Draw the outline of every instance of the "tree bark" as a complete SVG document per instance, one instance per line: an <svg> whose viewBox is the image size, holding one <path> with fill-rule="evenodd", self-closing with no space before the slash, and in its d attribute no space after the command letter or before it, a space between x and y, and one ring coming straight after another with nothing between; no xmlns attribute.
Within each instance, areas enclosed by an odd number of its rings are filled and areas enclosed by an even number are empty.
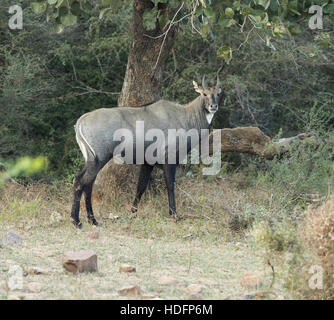
<svg viewBox="0 0 334 320"><path fill-rule="evenodd" d="M273 159L275 156L283 154L289 150L293 142L299 141L303 141L309 144L318 145L324 143L311 134L303 133L293 137L280 139L277 141L273 141L267 136L257 127L238 127L233 129L223 129L212 134L211 134L209 142L210 143L209 152L212 156L213 148L214 134L219 134L221 137L221 152L235 152L252 154L267 159Z"/></svg>
<svg viewBox="0 0 334 320"><path fill-rule="evenodd" d="M152 1L148 0L134 0L131 32L131 44L125 77L122 90L118 100L118 107L124 106L137 107L156 101L160 99L163 69L166 59L174 44L177 33L176 27L172 26L166 34L166 36L161 36L167 29L162 29L157 19L155 30L146 30L143 21L143 15L145 11L152 9L154 5ZM174 14L177 9L170 9L167 4L160 4L163 15Z"/></svg>

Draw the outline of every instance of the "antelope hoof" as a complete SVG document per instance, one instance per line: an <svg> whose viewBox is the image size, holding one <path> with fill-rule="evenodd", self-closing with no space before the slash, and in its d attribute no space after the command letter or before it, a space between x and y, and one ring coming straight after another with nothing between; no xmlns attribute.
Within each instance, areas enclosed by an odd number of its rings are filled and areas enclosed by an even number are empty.
<svg viewBox="0 0 334 320"><path fill-rule="evenodd" d="M175 221L176 222L180 221L182 219L181 215L176 212L170 212L170 215Z"/></svg>
<svg viewBox="0 0 334 320"><path fill-rule="evenodd" d="M82 229L82 223L79 221L72 221L72 222L76 228L81 229Z"/></svg>
<svg viewBox="0 0 334 320"><path fill-rule="evenodd" d="M95 218L89 218L88 222L92 225L98 226L98 223Z"/></svg>
<svg viewBox="0 0 334 320"><path fill-rule="evenodd" d="M131 211L131 213L136 213L138 209L137 207L132 206Z"/></svg>

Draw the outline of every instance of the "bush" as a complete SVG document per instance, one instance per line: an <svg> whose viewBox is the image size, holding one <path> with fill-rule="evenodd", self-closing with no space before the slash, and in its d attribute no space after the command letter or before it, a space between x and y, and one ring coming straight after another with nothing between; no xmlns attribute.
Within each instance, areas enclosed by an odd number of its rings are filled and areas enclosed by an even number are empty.
<svg viewBox="0 0 334 320"><path fill-rule="evenodd" d="M323 270L323 290L319 294L326 299L334 299L334 194L325 203L318 207L310 206L305 213L305 223L302 230L308 247L317 255L321 263Z"/></svg>

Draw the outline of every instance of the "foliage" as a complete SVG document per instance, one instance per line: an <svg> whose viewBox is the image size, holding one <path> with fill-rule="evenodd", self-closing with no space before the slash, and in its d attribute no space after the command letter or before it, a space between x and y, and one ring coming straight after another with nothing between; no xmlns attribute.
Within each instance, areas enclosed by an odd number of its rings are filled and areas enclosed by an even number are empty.
<svg viewBox="0 0 334 320"><path fill-rule="evenodd" d="M302 1L292 0L231 0L227 1L209 0L186 0L182 2L174 0L154 0L152 1L141 1L144 3L149 2L150 4L143 14L143 22L146 29L151 30L156 29L157 25L160 30L165 30L168 25L175 23L175 20L191 24L192 28L205 37L210 37L215 40L218 33L226 29L234 27L243 30L247 23L251 25L253 30L262 35L262 39L267 46L274 48L271 39L301 34L304 23L310 18L309 9L312 5L318 5L325 7L324 14L325 18L329 17L333 22L334 12L334 5L329 0L319 0L315 1L307 0ZM32 10L37 14L42 14L46 12L47 20L56 21L55 31L61 32L67 27L76 25L79 18L89 16L94 8L99 8L101 18L116 12L123 5L121 0L102 0L98 1L82 0L39 0L31 3ZM232 57L232 48L224 44L217 49L217 55L229 62ZM132 1L125 1L125 5L130 5Z"/></svg>
<svg viewBox="0 0 334 320"><path fill-rule="evenodd" d="M34 174L44 169L46 169L47 163L47 159L44 157L40 156L35 158L25 157L18 159L15 164L9 165L11 166L6 165L6 171L2 172L0 172L0 187L8 180L15 177L20 176L29 176Z"/></svg>
<svg viewBox="0 0 334 320"><path fill-rule="evenodd" d="M112 107L117 105L117 95L122 85L128 50L128 34L121 31L128 28L130 10L126 6L122 15L99 20L97 11L91 16L89 24L80 24L72 31L65 30L61 35L54 35L52 24L45 22L43 16L38 20L28 7L24 9L24 29L17 32L11 31L7 28L3 29L4 36L1 40L0 55L5 64L0 64L0 111L1 115L0 128L0 158L7 160L14 159L27 155L32 156L45 155L49 160L48 171L38 176L48 180L57 176L67 177L72 181L76 167L81 165L83 161L75 140L73 126L76 120L84 113L100 107ZM0 13L6 19L5 12L1 9ZM8 0L3 4L8 6L12 2Z"/></svg>

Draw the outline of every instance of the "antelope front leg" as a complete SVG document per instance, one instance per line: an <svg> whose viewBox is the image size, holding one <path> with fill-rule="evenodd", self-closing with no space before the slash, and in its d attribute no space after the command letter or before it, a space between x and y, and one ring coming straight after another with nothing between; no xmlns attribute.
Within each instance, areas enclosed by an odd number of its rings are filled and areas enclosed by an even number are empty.
<svg viewBox="0 0 334 320"><path fill-rule="evenodd" d="M175 164L165 164L163 168L164 172L165 180L168 192L169 206L169 214L175 216L177 215L176 209L175 196L174 189L175 181L175 177L177 165Z"/></svg>

